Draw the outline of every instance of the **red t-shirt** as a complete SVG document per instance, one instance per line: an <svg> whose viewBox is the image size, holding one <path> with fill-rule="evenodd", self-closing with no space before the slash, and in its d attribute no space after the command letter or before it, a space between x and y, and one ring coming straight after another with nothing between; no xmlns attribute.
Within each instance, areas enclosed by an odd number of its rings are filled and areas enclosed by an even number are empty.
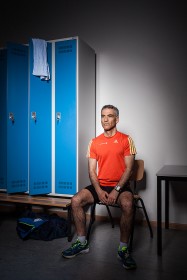
<svg viewBox="0 0 187 280"><path fill-rule="evenodd" d="M98 178L101 186L116 186L120 179L126 168L124 158L125 156L134 155L136 154L136 149L133 141L130 136L117 131L113 137L104 137L104 133L95 138L90 141L88 148L87 157L96 159L98 163Z"/></svg>

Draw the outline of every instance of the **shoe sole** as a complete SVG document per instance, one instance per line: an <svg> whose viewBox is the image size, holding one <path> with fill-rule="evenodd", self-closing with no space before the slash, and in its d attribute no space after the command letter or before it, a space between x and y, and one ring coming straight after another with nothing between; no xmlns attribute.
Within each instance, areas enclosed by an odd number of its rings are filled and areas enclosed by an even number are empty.
<svg viewBox="0 0 187 280"><path fill-rule="evenodd" d="M123 267L127 270L132 270L137 268L137 266L134 266L128 267L123 264Z"/></svg>
<svg viewBox="0 0 187 280"><path fill-rule="evenodd" d="M78 255L81 254L85 254L89 252L89 248L88 248L84 250L83 250L76 254L69 256L67 256L63 255L63 252L62 254L63 257L69 259L73 258Z"/></svg>
<svg viewBox="0 0 187 280"><path fill-rule="evenodd" d="M138 267L136 265L134 266L129 267L124 265L123 263L123 267L128 270L136 269ZM119 255L117 255L118 260L122 262L123 262L123 261Z"/></svg>

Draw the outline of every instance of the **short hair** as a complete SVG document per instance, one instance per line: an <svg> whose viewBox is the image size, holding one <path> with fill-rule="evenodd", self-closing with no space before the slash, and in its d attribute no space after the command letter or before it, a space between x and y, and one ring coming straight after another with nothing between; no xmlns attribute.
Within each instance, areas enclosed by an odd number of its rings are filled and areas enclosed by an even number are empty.
<svg viewBox="0 0 187 280"><path fill-rule="evenodd" d="M107 109L113 109L115 111L116 117L119 117L119 112L118 108L112 105L104 105L101 110L102 113L102 110Z"/></svg>

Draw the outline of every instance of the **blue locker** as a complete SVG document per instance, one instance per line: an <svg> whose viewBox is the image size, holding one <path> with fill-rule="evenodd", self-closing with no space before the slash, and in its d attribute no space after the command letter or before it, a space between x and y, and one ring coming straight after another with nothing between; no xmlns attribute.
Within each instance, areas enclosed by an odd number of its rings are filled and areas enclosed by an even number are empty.
<svg viewBox="0 0 187 280"><path fill-rule="evenodd" d="M41 78L36 76L32 75L33 67L33 45L32 40L29 45L29 56L30 62L29 73L29 195L45 194L51 192L51 168L52 164L51 157L52 126L51 115L51 100L52 84L51 79L47 81L39 79ZM52 76L52 50L51 43L47 43L47 56L50 72Z"/></svg>
<svg viewBox="0 0 187 280"><path fill-rule="evenodd" d="M7 83L6 85L7 75L7 51L5 50L0 50L0 153L1 157L0 164L0 189L2 189L3 190L7 188L6 177L7 157L7 128L6 123L7 119L6 102L6 90Z"/></svg>
<svg viewBox="0 0 187 280"><path fill-rule="evenodd" d="M55 53L55 73L54 77L55 85L55 155L55 185L52 190L54 194L66 196L72 196L78 191L90 183L88 172L88 164L86 156L88 145L91 139L95 137L95 51L86 43L78 37L71 37L71 38L53 41Z"/></svg>
<svg viewBox="0 0 187 280"><path fill-rule="evenodd" d="M30 65L29 70L30 74L29 89L29 174L29 192L31 195L44 194L66 196L72 196L82 187L90 183L87 168L87 162L86 155L88 144L91 138L95 136L95 51L77 37L55 40L53 40L47 43L47 50L49 69L50 67L51 80L42 82L39 78L32 75L33 65L33 46L31 41L29 46L30 54ZM85 130L85 126L90 128ZM89 115L89 118L85 117Z"/></svg>
<svg viewBox="0 0 187 280"><path fill-rule="evenodd" d="M7 101L6 99L7 107L7 174L7 193L24 192L28 190L28 48L27 46L11 43L7 44Z"/></svg>
<svg viewBox="0 0 187 280"><path fill-rule="evenodd" d="M55 112L56 116L55 127L55 193L60 194L66 194L71 195L76 192L76 173L77 163L76 159L77 153L76 141L77 129L77 105L76 98L77 94L76 89L77 75L77 62L77 40L75 39L69 40L59 41L55 43Z"/></svg>

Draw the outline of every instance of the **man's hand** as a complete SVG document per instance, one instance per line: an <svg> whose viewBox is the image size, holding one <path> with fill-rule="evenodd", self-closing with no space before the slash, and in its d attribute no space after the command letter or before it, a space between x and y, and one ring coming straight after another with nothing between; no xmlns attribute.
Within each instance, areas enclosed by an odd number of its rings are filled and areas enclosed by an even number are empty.
<svg viewBox="0 0 187 280"><path fill-rule="evenodd" d="M100 191L98 194L99 199L102 203L107 204L108 204L108 198L109 194L105 191L101 190Z"/></svg>
<svg viewBox="0 0 187 280"><path fill-rule="evenodd" d="M108 194L108 200L107 204L110 205L112 205L116 203L116 199L117 199L119 193L114 189L109 193L111 194Z"/></svg>
<svg viewBox="0 0 187 280"><path fill-rule="evenodd" d="M102 190L98 193L99 200L103 203L108 205L112 205L116 203L116 200L118 196L118 192L114 190L111 191L109 195L107 192L106 192Z"/></svg>

